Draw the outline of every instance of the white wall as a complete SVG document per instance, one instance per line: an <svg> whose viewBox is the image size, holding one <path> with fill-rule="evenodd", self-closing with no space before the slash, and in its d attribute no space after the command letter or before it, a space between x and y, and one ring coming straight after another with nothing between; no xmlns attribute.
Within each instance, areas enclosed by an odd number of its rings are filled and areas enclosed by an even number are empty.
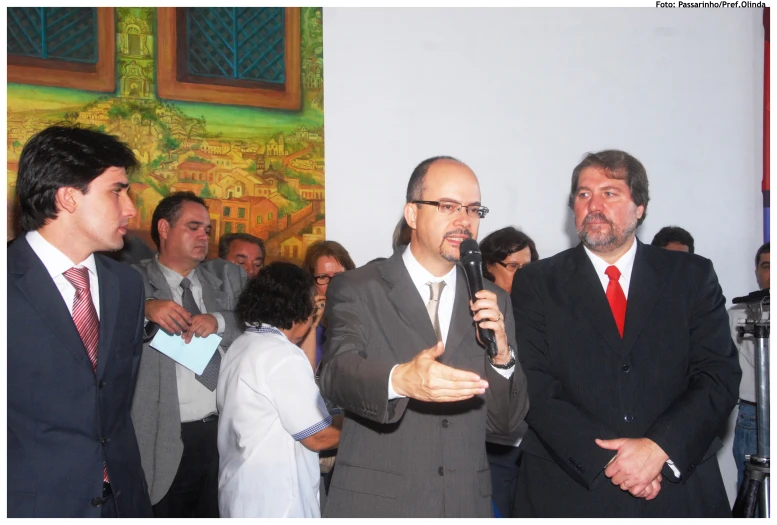
<svg viewBox="0 0 777 525"><path fill-rule="evenodd" d="M761 241L761 155L763 52L762 10L590 9L505 8L501 9L384 9L324 8L327 237L344 243L358 266L376 257L390 255L392 230L401 213L407 181L413 168L423 159L440 154L454 155L470 165L480 178L483 202L492 212L482 223L479 238L510 223L524 229L535 241L542 258L577 244L566 202L571 171L585 152L609 148L625 149L641 160L648 170L651 196L647 219L637 234L647 243L663 225L678 224L693 233L697 252L713 260L727 300L756 289L753 257ZM730 432L720 459L730 497L734 497L735 469L730 456Z"/></svg>

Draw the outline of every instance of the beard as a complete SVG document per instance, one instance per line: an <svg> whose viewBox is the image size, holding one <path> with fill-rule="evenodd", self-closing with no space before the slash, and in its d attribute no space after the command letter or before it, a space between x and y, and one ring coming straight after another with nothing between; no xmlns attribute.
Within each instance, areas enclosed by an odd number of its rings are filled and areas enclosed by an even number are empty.
<svg viewBox="0 0 777 525"><path fill-rule="evenodd" d="M601 213L590 213L584 220L577 232L578 236L586 247L594 251L608 250L617 248L623 245L635 231L637 227L637 218L623 230L618 229L613 222L608 219ZM590 226L589 223L595 220L606 222L608 227L600 224Z"/></svg>
<svg viewBox="0 0 777 525"><path fill-rule="evenodd" d="M446 251L445 239L451 235L467 235L469 239L474 238L470 230L464 229L458 229L447 232L443 238L439 248L439 252L442 258L449 262L455 263L459 261L460 257L460 252L458 251L450 252L452 251Z"/></svg>

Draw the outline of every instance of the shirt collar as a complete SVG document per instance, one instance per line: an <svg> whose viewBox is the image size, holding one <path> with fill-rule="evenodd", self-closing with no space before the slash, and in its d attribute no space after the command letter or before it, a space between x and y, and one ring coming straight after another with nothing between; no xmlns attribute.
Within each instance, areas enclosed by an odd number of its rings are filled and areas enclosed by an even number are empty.
<svg viewBox="0 0 777 525"><path fill-rule="evenodd" d="M426 287L426 283L433 282L445 281L447 289L455 290L457 270L456 265L451 269L449 273L441 277L435 276L422 266L412 254L411 246L409 244L402 255L403 261L410 275L412 281L418 289L422 289Z"/></svg>
<svg viewBox="0 0 777 525"><path fill-rule="evenodd" d="M28 243L44 265L50 276L54 279L71 268L81 266L86 267L96 278L96 263L94 254L90 254L85 260L75 265L72 260L44 238L38 231L30 231L25 236Z"/></svg>
<svg viewBox="0 0 777 525"><path fill-rule="evenodd" d="M626 282L630 282L630 277L632 273L638 242L635 236L631 247L613 265L617 267L621 274L621 278L625 279ZM607 262L584 245L585 251L592 263L599 277L605 275L605 271L611 264Z"/></svg>
<svg viewBox="0 0 777 525"><path fill-rule="evenodd" d="M167 267L159 261L159 254L158 252L154 254L154 260L163 274L167 282L172 289L178 289L184 277L177 272ZM185 276L191 281L191 283L196 286L199 285L199 280L197 276L196 267Z"/></svg>

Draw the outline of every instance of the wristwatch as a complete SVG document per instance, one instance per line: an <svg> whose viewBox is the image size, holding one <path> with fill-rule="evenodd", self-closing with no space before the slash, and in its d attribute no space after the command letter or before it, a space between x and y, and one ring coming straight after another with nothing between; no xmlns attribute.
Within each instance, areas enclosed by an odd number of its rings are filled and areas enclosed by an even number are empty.
<svg viewBox="0 0 777 525"><path fill-rule="evenodd" d="M509 369L513 367L516 363L514 350L508 345L509 352L511 357L510 361L505 364L498 364L494 363L490 357L489 359L490 363L494 368L503 369Z"/></svg>

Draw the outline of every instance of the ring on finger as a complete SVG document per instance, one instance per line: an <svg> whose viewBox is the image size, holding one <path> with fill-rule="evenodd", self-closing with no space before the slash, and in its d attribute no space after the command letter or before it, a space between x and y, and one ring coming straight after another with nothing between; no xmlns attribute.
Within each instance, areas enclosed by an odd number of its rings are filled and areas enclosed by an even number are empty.
<svg viewBox="0 0 777 525"><path fill-rule="evenodd" d="M495 321L498 322L502 320L503 317L500 311L498 317Z"/></svg>

